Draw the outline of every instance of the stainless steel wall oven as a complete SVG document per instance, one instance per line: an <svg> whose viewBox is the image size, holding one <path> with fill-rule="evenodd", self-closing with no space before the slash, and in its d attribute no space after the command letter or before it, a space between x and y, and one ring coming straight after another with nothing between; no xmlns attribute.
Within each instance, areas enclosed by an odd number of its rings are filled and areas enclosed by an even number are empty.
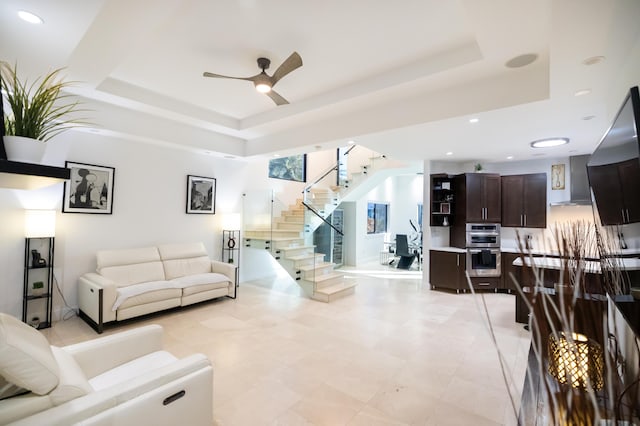
<svg viewBox="0 0 640 426"><path fill-rule="evenodd" d="M466 261L467 271L470 277L499 277L501 274L500 232L500 224L493 224L483 223L479 224L469 223L466 226L466 236L467 256Z"/></svg>

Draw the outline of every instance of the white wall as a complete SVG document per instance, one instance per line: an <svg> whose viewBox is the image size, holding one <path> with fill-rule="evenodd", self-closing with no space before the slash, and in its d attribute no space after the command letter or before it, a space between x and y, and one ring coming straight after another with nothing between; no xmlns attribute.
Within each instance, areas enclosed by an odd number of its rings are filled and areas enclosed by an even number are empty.
<svg viewBox="0 0 640 426"><path fill-rule="evenodd" d="M24 248L23 225L25 208L57 209L55 260L55 275L69 304L76 306L76 281L81 274L95 270L95 252L104 249L148 246L160 243L202 241L213 258L219 258L221 249L221 212L240 212L242 188L245 184L244 172L249 165L243 161L225 160L175 149L146 144L130 142L88 133L70 132L60 136L70 147L66 158L71 161L115 167L113 215L61 213L62 183L35 191L0 189L0 233L3 237L0 241L0 310L19 316L21 312ZM217 178L216 215L185 214L187 174Z"/></svg>
<svg viewBox="0 0 640 426"><path fill-rule="evenodd" d="M356 266L369 262L378 260L380 252L384 247L384 241L392 241L396 233L412 234L413 230L409 222L410 218L417 226L417 204L422 203L423 193L423 175L400 175L387 178L384 182L357 201L344 207L345 211L346 246L346 264ZM389 204L388 211L388 228L386 234L367 234L367 205L370 202Z"/></svg>

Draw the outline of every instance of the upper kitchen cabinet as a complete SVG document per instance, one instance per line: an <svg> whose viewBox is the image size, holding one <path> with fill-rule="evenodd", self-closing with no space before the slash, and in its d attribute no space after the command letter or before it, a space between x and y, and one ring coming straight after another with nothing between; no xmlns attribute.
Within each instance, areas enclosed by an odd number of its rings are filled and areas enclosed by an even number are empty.
<svg viewBox="0 0 640 426"><path fill-rule="evenodd" d="M547 177L546 173L502 176L501 181L502 227L510 227L546 228L547 202Z"/></svg>
<svg viewBox="0 0 640 426"><path fill-rule="evenodd" d="M589 181L595 198L598 202L598 212L603 225L617 225L640 222L640 197L638 197L636 184L640 181L640 164L636 158L620 162L588 167Z"/></svg>
<svg viewBox="0 0 640 426"><path fill-rule="evenodd" d="M455 219L457 223L501 223L501 180L499 174L485 173L466 173L461 175L456 176L455 188L456 210Z"/></svg>

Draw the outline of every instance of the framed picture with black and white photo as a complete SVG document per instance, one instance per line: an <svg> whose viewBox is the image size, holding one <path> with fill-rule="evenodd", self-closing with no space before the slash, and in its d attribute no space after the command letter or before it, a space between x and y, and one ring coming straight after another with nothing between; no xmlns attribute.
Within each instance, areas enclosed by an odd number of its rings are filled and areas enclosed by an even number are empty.
<svg viewBox="0 0 640 426"><path fill-rule="evenodd" d="M215 214L216 178L187 175L187 197L186 214Z"/></svg>
<svg viewBox="0 0 640 426"><path fill-rule="evenodd" d="M70 170L70 178L64 185L62 213L112 214L113 204L114 178L115 168L111 167L66 161L64 166Z"/></svg>

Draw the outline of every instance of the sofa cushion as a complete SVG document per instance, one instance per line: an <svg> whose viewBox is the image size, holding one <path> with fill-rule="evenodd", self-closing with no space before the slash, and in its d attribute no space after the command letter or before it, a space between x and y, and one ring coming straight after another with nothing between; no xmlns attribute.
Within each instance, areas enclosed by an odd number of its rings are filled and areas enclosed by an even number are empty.
<svg viewBox="0 0 640 426"><path fill-rule="evenodd" d="M163 261L165 275L167 280L172 280L176 278L184 277L196 274L211 273L211 262L207 255L203 257L166 260Z"/></svg>
<svg viewBox="0 0 640 426"><path fill-rule="evenodd" d="M141 283L143 282L165 280L163 265L160 260L160 256L156 247L148 247L146 248L115 250L105 250L97 252L97 272L105 277L114 281L118 287Z"/></svg>
<svg viewBox="0 0 640 426"><path fill-rule="evenodd" d="M173 281L177 287L183 288L183 295L187 295L219 288L223 288L228 286L230 282L228 277L219 273L206 273L202 274L189 275L171 280Z"/></svg>
<svg viewBox="0 0 640 426"><path fill-rule="evenodd" d="M178 359L167 351L156 351L130 361L125 363L94 377L89 380L91 387L96 391L98 391L121 384L155 369L168 365L176 361Z"/></svg>
<svg viewBox="0 0 640 426"><path fill-rule="evenodd" d="M181 289L176 287L174 283L169 281L159 281L155 282L142 283L118 288L118 296L112 308L113 311L123 308L174 298L180 298L182 293Z"/></svg>
<svg viewBox="0 0 640 426"><path fill-rule="evenodd" d="M9 382L40 395L47 394L59 384L59 372L58 365L52 353L51 348L46 338L37 330L7 314L0 313L0 374Z"/></svg>
<svg viewBox="0 0 640 426"><path fill-rule="evenodd" d="M59 366L60 375L59 384L49 395L53 404L58 405L92 392L92 389L84 373L71 354L60 348L52 346L52 352Z"/></svg>
<svg viewBox="0 0 640 426"><path fill-rule="evenodd" d="M158 246L158 250L161 260L168 260L188 258L193 258L209 256L203 243L199 242L197 243L185 243L167 244Z"/></svg>
<svg viewBox="0 0 640 426"><path fill-rule="evenodd" d="M163 262L165 275L168 280L189 275L211 272L211 263L203 243L182 243L180 244L168 244L159 246L158 249Z"/></svg>
<svg viewBox="0 0 640 426"><path fill-rule="evenodd" d="M18 386L5 380L4 377L0 376L0 400L9 398L29 392L28 390Z"/></svg>
<svg viewBox="0 0 640 426"><path fill-rule="evenodd" d="M97 272L101 274L101 269L107 267L128 265L153 262L161 260L157 247L147 247L145 248L109 250L104 250L98 251L96 255L97 261Z"/></svg>
<svg viewBox="0 0 640 426"><path fill-rule="evenodd" d="M165 280L164 270L161 261L153 262L136 264L119 266L114 266L101 269L100 274L109 279L114 281L117 287L123 287L146 282Z"/></svg>

